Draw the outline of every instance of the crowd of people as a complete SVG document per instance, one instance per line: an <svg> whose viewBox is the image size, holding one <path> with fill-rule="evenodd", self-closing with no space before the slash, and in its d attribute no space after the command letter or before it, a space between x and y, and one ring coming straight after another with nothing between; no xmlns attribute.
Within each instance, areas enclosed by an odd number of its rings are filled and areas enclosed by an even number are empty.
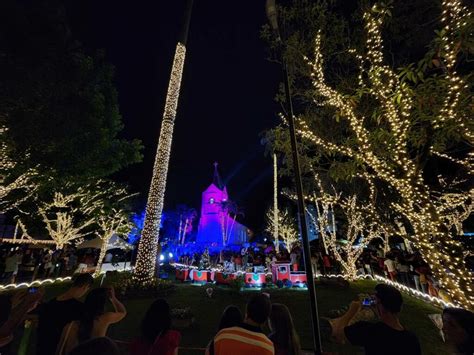
<svg viewBox="0 0 474 355"><path fill-rule="evenodd" d="M92 272L97 264L99 255L96 249L77 250L72 247L54 251L47 248L32 248L24 247L6 248L0 249L0 281L4 284L68 276L80 272ZM434 297L438 297L447 302L451 301L447 293L440 287L429 266L418 252L408 252L402 248L393 248L386 253L382 248L372 247L364 250L356 264L358 275L382 276ZM183 254L179 257L178 262L187 265L197 267L201 269L220 268L229 273L241 271L255 271L262 272L271 270L271 264L280 261L290 262L294 271L304 270L304 261L301 248L297 246L288 251L282 248L278 253L273 247L246 247L237 252L229 250L211 254L206 250L202 253ZM323 275L334 274L342 274L344 270L332 253L327 253L317 249L313 249L311 259L313 274ZM104 262L113 262L113 253L107 253Z"/></svg>
<svg viewBox="0 0 474 355"><path fill-rule="evenodd" d="M86 272L75 277L71 287L64 293L46 302L42 300L44 296L41 290L0 296L0 353L4 355L15 353L10 348L17 327L28 317L37 317L38 324L36 354L41 355L67 354L78 355L95 353L113 355L123 353L116 341L107 337L109 326L122 320L127 314L126 307L117 299L113 288L93 288L93 278ZM216 327L216 334L209 341L204 353L211 355L298 355L302 353L299 337L295 328L290 310L284 304L272 303L269 294L258 293L249 298L244 313L237 307L232 305L226 307ZM347 343L363 347L366 354L422 354L417 334L402 324L399 317L403 302L402 296L396 288L385 284L378 284L369 299L353 301L344 315L334 319L321 319L322 335L340 343ZM140 335L127 344L127 353L134 355L176 355L179 351L181 336L179 331L172 329L171 308L165 299L157 299L147 309L141 321ZM448 308L443 311L443 331L447 342L451 347L454 354L471 354L474 350L474 314L465 310ZM354 321L362 307L370 307L378 317L378 322ZM112 307L106 307L109 301Z"/></svg>
<svg viewBox="0 0 474 355"><path fill-rule="evenodd" d="M85 272L89 272L94 270L97 264L100 250L92 248L78 250L71 246L66 247L62 249L53 250L48 248L32 248L27 245L18 246L6 245L0 249L0 283L5 284L23 282L29 282L38 279L43 279L70 276L75 273ZM119 258L116 254L108 252L105 257L105 262L112 262Z"/></svg>
<svg viewBox="0 0 474 355"><path fill-rule="evenodd" d="M399 283L435 297L439 297L446 301L450 301L449 297L439 286L428 265L418 252L411 252L398 248L394 248L387 252L380 248L366 248L355 264L359 275L382 276ZM212 268L220 268L229 273L241 271L253 271L262 267L269 272L272 263L281 261L290 262L293 271L304 270L304 260L301 248L297 246L289 252L284 249L278 252L273 249L266 250L262 248L242 248L240 252L224 251L209 255L207 249L203 254L195 253L191 255L185 254L179 257L179 263L203 269ZM326 275L343 274L344 270L333 254L313 249L311 258L312 270L314 275Z"/></svg>

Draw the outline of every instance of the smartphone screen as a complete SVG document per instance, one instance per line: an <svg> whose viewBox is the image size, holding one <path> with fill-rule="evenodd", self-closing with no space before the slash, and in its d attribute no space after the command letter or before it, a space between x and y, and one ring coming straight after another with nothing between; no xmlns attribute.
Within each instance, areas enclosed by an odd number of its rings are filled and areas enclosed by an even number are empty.
<svg viewBox="0 0 474 355"><path fill-rule="evenodd" d="M365 306L369 306L373 305L373 300L370 298L366 298L362 301L362 305Z"/></svg>

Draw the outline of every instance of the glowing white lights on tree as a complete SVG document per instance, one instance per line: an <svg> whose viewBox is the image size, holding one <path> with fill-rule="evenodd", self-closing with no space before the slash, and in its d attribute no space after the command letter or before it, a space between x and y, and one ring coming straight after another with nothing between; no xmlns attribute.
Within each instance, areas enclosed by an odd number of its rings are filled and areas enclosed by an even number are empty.
<svg viewBox="0 0 474 355"><path fill-rule="evenodd" d="M400 81L398 74L383 62L381 28L385 10L376 5L363 16L366 24L366 55L356 55L360 65L359 85L373 100L372 104L380 114L379 124L389 132L391 139L386 141L383 153L373 147L365 117L358 111L358 100L348 100L345 95L327 84L323 70L324 66L321 50L321 35L317 35L312 71L313 85L317 95L323 98L323 105L334 108L340 118L347 121L355 145L336 144L321 137L303 119L299 120L298 132L303 138L332 153L352 159L360 163L362 173L360 177L385 183L397 197L389 201L391 209L398 214L413 232L407 235L429 264L435 277L456 303L468 308L474 308L474 295L472 287L472 277L463 260L463 248L450 230L453 226L460 232L462 221L472 211L472 198L465 198L472 195L472 190L455 192L448 186L435 191L423 178L423 169L416 160L411 157L409 138L410 129L416 128L415 92L407 82ZM441 109L432 116L434 134L448 123L455 123L466 141L473 145L474 136L465 110L461 106L460 98L467 85L455 70L459 45L456 35L465 27L472 13L457 0L444 0L442 4L443 14L442 19L444 27L440 39L443 45L439 54L445 69L440 75L446 79L447 88ZM473 170L472 154L465 158L452 157L431 144L426 150L431 154L458 164L466 170L467 179L472 178ZM445 209L445 202L453 205Z"/></svg>
<svg viewBox="0 0 474 355"><path fill-rule="evenodd" d="M89 227L93 225L96 221L93 213L100 205L101 201L97 199L98 194L87 190L87 188L79 188L76 192L68 193L56 192L51 202L42 203L38 208L38 211L49 235L55 243L57 249L61 249L67 244L80 242L81 238L91 233Z"/></svg>
<svg viewBox="0 0 474 355"><path fill-rule="evenodd" d="M385 231L379 221L371 220L370 204L363 206L358 202L356 195L344 199L340 193L329 194L323 189L322 184L318 181L319 190L318 197L315 197L315 203L317 214L316 222L318 226L319 235L323 239L324 244L342 266L344 275L350 280L355 280L357 275L357 268L356 263L363 251L369 244L373 240L382 236ZM343 214L347 224L343 235L345 239L341 242L337 237L337 229L335 215L335 210L340 210Z"/></svg>
<svg viewBox="0 0 474 355"><path fill-rule="evenodd" d="M98 261L95 272L95 276L99 275L101 271L103 260L106 254L110 239L115 235L118 236L127 236L132 229L134 225L130 222L128 213L126 211L119 209L113 208L106 213L102 213L97 217L96 222L100 229L96 233L97 237L101 239L102 242Z"/></svg>
<svg viewBox="0 0 474 355"><path fill-rule="evenodd" d="M276 154L273 154L273 169L274 179L273 212L273 238L275 242L275 249L278 253L279 251L279 245L278 238L279 234L278 201L278 173L277 158Z"/></svg>
<svg viewBox="0 0 474 355"><path fill-rule="evenodd" d="M19 175L15 175L14 171L18 164L10 156L7 146L5 136L8 129L4 126L0 126L0 213L4 213L17 207L26 200L31 197L38 185L32 181L32 180L36 174L36 169L30 169L24 172ZM12 196L16 193L19 193L18 196Z"/></svg>
<svg viewBox="0 0 474 355"><path fill-rule="evenodd" d="M143 283L149 282L154 277L156 265L157 246L159 229L164 200L170 155L175 121L186 51L185 44L178 43L176 48L166 100L163 119L158 144L146 209L145 221L138 249L138 252L134 275L137 280Z"/></svg>
<svg viewBox="0 0 474 355"><path fill-rule="evenodd" d="M266 214L267 224L266 231L274 236L276 225L278 228L279 234L277 239L275 241L275 245L279 244L280 240L282 241L287 251L291 251L294 246L300 241L299 237L298 232L296 228L296 220L289 214L288 210L278 210L278 217L275 224L274 213L273 208L268 210L267 215Z"/></svg>
<svg viewBox="0 0 474 355"><path fill-rule="evenodd" d="M114 236L121 237L126 237L135 225L130 220L130 216L126 208L126 201L137 194L129 194L125 188L117 186L114 182L106 185L99 185L98 194L98 204L99 208L94 212L95 218L95 223L98 228L95 232L96 236L101 240L101 248L97 266L95 272L96 276L100 274L103 260L107 251L110 239Z"/></svg>

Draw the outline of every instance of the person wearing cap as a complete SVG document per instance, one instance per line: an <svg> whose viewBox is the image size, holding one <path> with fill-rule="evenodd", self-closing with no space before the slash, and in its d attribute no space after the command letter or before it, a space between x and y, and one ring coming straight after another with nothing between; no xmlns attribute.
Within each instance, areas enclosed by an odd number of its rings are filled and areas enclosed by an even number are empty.
<svg viewBox="0 0 474 355"><path fill-rule="evenodd" d="M417 336L413 333L409 331L400 323L399 316L403 302L402 295L397 289L392 286L384 284L378 284L375 288L375 293L372 298L373 302L373 308L379 319L379 322L373 322L359 321L349 325L362 306L362 301L354 301L350 304L349 309L342 317L335 319L330 322L332 327L332 335L338 341L343 343L347 341L352 345L364 347L366 355L384 354L385 355L396 355L400 354L409 355L417 355L421 354L421 349Z"/></svg>

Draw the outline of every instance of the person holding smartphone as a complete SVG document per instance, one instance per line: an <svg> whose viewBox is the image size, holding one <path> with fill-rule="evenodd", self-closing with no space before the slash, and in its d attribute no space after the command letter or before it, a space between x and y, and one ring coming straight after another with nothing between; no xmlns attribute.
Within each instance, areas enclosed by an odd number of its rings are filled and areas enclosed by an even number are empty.
<svg viewBox="0 0 474 355"><path fill-rule="evenodd" d="M123 304L117 299L113 288L96 288L89 292L85 299L81 315L78 320L67 323L63 329L61 337L56 350L57 355L67 354L77 345L94 338L106 337L109 326L122 320L126 315L126 310ZM110 301L115 311L105 311L107 299Z"/></svg>
<svg viewBox="0 0 474 355"><path fill-rule="evenodd" d="M375 294L369 299L354 301L350 304L349 309L343 316L331 321L332 330L332 334L336 341L343 343L348 342L353 345L364 347L366 355L384 354L385 355L396 355L400 354L409 355L420 355L421 351L419 342L417 337L413 332L409 331L400 323L399 316L403 302L402 295L397 289L392 286L384 284L378 284L375 288ZM379 322L374 322L359 321L349 325L351 321L362 307L372 307L379 319Z"/></svg>

